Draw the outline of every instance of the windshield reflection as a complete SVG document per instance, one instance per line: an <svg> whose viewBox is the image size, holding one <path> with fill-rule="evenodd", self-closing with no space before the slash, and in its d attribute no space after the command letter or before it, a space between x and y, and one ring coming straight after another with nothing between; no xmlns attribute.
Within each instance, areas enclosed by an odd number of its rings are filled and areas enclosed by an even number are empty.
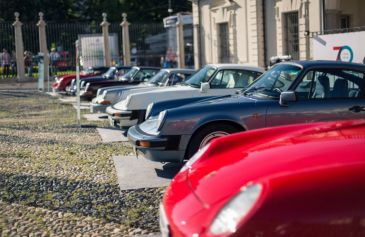
<svg viewBox="0 0 365 237"><path fill-rule="evenodd" d="M165 71L161 71L159 72L148 81L149 84L158 84L158 83L163 81L168 74L169 73Z"/></svg>
<svg viewBox="0 0 365 237"><path fill-rule="evenodd" d="M299 66L284 64L278 64L270 70L265 73L248 87L244 92L245 95L260 95L278 98L282 92L287 90L296 79L299 74L302 70Z"/></svg>
<svg viewBox="0 0 365 237"><path fill-rule="evenodd" d="M216 70L216 68L211 66L205 66L193 75L192 75L190 79L189 79L184 83L193 87L197 87L200 88L201 83L204 82L208 82L210 78L214 73Z"/></svg>
<svg viewBox="0 0 365 237"><path fill-rule="evenodd" d="M139 70L137 68L133 68L131 69L127 72L127 73L120 77L119 76L119 80L129 80L137 73L138 73Z"/></svg>
<svg viewBox="0 0 365 237"><path fill-rule="evenodd" d="M116 69L115 67L110 67L112 68L109 68L107 72L104 73L104 77L113 77L114 73L115 75Z"/></svg>

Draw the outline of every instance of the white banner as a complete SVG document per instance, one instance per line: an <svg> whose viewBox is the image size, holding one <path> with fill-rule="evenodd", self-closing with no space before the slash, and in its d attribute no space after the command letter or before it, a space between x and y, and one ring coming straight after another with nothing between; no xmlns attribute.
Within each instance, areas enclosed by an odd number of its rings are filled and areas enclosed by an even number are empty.
<svg viewBox="0 0 365 237"><path fill-rule="evenodd" d="M85 68L92 66L104 66L103 39L103 35L99 34L88 35L79 35L79 40L81 44L81 51L80 64ZM109 44L111 55L113 65L119 63L118 46L118 39L117 34L109 34Z"/></svg>
<svg viewBox="0 0 365 237"><path fill-rule="evenodd" d="M313 59L318 60L333 60L349 62L361 63L365 63L365 31L360 32L344 33L337 34L319 35L313 38Z"/></svg>

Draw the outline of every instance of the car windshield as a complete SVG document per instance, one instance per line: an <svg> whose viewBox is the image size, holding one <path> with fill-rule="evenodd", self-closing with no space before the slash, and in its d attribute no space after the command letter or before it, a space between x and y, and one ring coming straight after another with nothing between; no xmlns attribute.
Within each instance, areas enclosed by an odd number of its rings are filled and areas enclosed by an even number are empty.
<svg viewBox="0 0 365 237"><path fill-rule="evenodd" d="M114 73L115 75L116 69L115 67L112 67L108 69L109 70L102 75L105 77L113 77Z"/></svg>
<svg viewBox="0 0 365 237"><path fill-rule="evenodd" d="M130 69L127 73L120 77L119 76L119 80L130 80L137 72L138 74L139 69L137 68L133 68L131 69Z"/></svg>
<svg viewBox="0 0 365 237"><path fill-rule="evenodd" d="M82 71L86 74L90 74L94 73L94 69L91 67L88 68Z"/></svg>
<svg viewBox="0 0 365 237"><path fill-rule="evenodd" d="M296 79L299 74L302 70L299 66L284 64L279 64L275 66L270 70L265 73L247 88L244 92L245 95L260 95L272 97L276 98L279 97L281 92L287 90Z"/></svg>
<svg viewBox="0 0 365 237"><path fill-rule="evenodd" d="M150 84L158 84L158 83L163 81L165 77L166 78L168 74L168 72L164 70L162 70L160 71L147 82Z"/></svg>
<svg viewBox="0 0 365 237"><path fill-rule="evenodd" d="M201 83L204 82L208 82L210 78L214 73L217 69L215 67L209 66L205 66L196 73L189 78L184 84L191 85L189 86L196 87L200 87Z"/></svg>

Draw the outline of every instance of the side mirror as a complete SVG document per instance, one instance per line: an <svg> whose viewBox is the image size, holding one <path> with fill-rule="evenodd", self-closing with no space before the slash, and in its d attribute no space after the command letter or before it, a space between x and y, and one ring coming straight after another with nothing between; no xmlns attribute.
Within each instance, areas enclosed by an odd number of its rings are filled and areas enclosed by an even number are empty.
<svg viewBox="0 0 365 237"><path fill-rule="evenodd" d="M202 93L206 93L210 88L210 84L207 82L203 83L201 83L201 86L200 90Z"/></svg>
<svg viewBox="0 0 365 237"><path fill-rule="evenodd" d="M281 92L280 96L279 101L280 106L284 106L286 107L288 106L288 102L295 102L297 100L296 95L294 91L284 91L286 92Z"/></svg>

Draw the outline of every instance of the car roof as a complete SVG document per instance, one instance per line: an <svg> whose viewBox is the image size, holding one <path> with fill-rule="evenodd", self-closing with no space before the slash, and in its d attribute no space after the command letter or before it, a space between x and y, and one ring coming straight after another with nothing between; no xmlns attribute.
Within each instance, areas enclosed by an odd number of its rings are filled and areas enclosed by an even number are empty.
<svg viewBox="0 0 365 237"><path fill-rule="evenodd" d="M364 64L345 62L340 61L322 60L304 60L300 61L289 61L278 63L279 64L286 64L297 65L303 68L318 68L322 67L333 68L346 68L359 71L365 71L365 66Z"/></svg>
<svg viewBox="0 0 365 237"><path fill-rule="evenodd" d="M196 71L195 69L191 69L177 68L162 68L164 69L160 69L166 71L170 73L173 72L192 72L192 73Z"/></svg>
<svg viewBox="0 0 365 237"><path fill-rule="evenodd" d="M150 66L133 66L133 68L144 69L148 69L159 70L162 68Z"/></svg>
<svg viewBox="0 0 365 237"><path fill-rule="evenodd" d="M130 66L116 66L116 67L118 70L123 69L129 69L133 67Z"/></svg>
<svg viewBox="0 0 365 237"><path fill-rule="evenodd" d="M261 67L259 67L251 65L239 64L207 64L207 66L210 66L215 67L221 69L242 69L255 71L260 72L265 72L265 70Z"/></svg>

